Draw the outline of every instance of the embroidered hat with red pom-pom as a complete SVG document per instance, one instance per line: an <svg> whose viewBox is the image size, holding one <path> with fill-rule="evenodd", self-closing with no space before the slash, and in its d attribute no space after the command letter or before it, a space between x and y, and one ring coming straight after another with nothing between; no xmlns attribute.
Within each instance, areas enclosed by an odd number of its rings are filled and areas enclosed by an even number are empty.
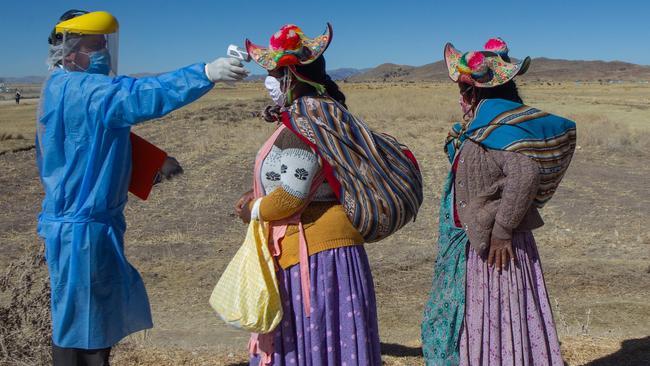
<svg viewBox="0 0 650 366"><path fill-rule="evenodd" d="M284 25L275 33L271 37L269 43L269 47L262 47L252 43L250 40L246 39L246 48L252 60L267 70L273 70L279 67L295 65L306 65L316 60L326 50L330 43L333 35L331 24L327 23L326 31L320 36L314 38L310 38L304 35L303 31L297 26L292 24Z"/></svg>
<svg viewBox="0 0 650 366"><path fill-rule="evenodd" d="M508 47L505 41L499 38L493 38L486 42L484 51L478 51L462 53L458 50L450 43L445 44L444 56L450 78L455 82L463 82L477 87L488 88L504 84L514 78L515 76L524 74L527 70L530 64L530 57L526 57L523 61L516 63L512 63L508 55Z"/></svg>

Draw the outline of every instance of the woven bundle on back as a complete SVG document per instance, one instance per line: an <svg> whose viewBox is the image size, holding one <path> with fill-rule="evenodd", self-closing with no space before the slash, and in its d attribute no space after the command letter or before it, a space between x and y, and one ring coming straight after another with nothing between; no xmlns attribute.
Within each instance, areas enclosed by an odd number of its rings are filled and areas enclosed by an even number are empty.
<svg viewBox="0 0 650 366"><path fill-rule="evenodd" d="M323 167L329 182L344 208L350 220L367 242L378 241L390 235L415 218L422 202L422 179L416 160L408 148L389 135L374 132L360 119L356 118L338 103L327 97L310 97L298 99L284 116L284 124L317 151L323 162Z"/></svg>

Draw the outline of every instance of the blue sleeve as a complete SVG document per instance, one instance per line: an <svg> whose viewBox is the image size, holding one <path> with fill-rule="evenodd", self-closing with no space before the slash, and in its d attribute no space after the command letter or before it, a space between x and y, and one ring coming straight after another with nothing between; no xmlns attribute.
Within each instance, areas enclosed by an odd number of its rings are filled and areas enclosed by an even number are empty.
<svg viewBox="0 0 650 366"><path fill-rule="evenodd" d="M136 78L125 76L121 76L113 78L101 75L89 75L81 86L82 92L90 98L89 109L95 109L93 111L106 128L124 128L148 120L161 117L196 100L208 92L214 85L206 76L204 71L205 63L193 65L153 77ZM110 84L105 82L110 80Z"/></svg>

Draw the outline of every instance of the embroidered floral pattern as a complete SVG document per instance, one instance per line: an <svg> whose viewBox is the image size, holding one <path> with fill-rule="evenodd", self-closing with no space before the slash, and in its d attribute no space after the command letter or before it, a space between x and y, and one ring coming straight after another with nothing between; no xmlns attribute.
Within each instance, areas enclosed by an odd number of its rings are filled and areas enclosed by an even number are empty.
<svg viewBox="0 0 650 366"><path fill-rule="evenodd" d="M266 173L266 179L272 181L279 181L280 179L280 174L277 173L273 171L271 171Z"/></svg>
<svg viewBox="0 0 650 366"><path fill-rule="evenodd" d="M309 175L309 174L306 169L300 168L295 170L295 174L294 175L297 179L305 181Z"/></svg>

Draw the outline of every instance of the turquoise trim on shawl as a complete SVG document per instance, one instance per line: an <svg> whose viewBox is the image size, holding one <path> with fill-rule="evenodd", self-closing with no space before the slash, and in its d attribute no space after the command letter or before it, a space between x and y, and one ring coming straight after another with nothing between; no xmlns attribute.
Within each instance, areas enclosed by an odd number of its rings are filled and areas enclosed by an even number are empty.
<svg viewBox="0 0 650 366"><path fill-rule="evenodd" d="M540 186L534 201L536 207L541 207L552 197L569 165L576 146L576 125L573 121L518 103L501 99L486 99L481 102L476 110L474 119L464 126L459 123L455 123L447 139L445 147L449 160L453 160L463 142L469 139L490 149L518 152L528 156L540 164Z"/></svg>

